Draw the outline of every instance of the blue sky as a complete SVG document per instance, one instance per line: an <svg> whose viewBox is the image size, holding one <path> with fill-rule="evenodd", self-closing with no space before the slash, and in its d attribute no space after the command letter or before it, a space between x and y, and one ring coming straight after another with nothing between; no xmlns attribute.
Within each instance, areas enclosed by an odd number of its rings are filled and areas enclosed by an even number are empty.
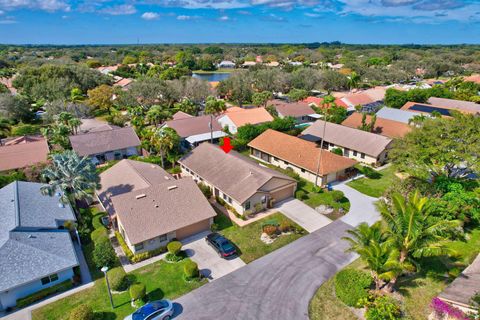
<svg viewBox="0 0 480 320"><path fill-rule="evenodd" d="M307 42L340 41L347 43L377 43L384 44L401 43L439 44L450 43L480 43L480 0L80 0L0 0L0 43L25 44L106 44L129 43L182 43L231 42Z"/></svg>

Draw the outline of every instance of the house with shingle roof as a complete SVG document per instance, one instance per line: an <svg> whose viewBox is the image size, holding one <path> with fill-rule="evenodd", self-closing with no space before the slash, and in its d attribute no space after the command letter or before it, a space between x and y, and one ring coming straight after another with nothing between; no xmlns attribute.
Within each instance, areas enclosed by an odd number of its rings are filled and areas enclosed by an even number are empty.
<svg viewBox="0 0 480 320"><path fill-rule="evenodd" d="M234 134L237 132L238 128L244 125L249 124L255 125L273 121L273 118L268 112L265 108L261 107L257 108L245 109L237 107L233 107L227 109L224 114L217 118L222 128L228 127L230 133Z"/></svg>
<svg viewBox="0 0 480 320"><path fill-rule="evenodd" d="M76 253L69 231L64 228L65 224L76 220L72 209L69 205L61 205L57 195L51 197L42 195L39 189L45 185L38 183L15 181L0 189L0 311L15 306L17 300L34 293L65 281L70 281L74 275L73 268L79 265Z"/></svg>
<svg viewBox="0 0 480 320"><path fill-rule="evenodd" d="M69 137L73 150L80 156L89 156L95 164L100 164L110 160L119 160L131 156L140 154L140 147L141 143L137 135L132 127L125 127L121 128L113 128L109 130L97 131L91 132L84 134L73 135Z"/></svg>
<svg viewBox="0 0 480 320"><path fill-rule="evenodd" d="M267 104L274 107L278 114L279 118L291 117L295 118L297 124L305 123L314 121L318 118L316 113L308 103L302 102L293 102L289 103L281 100L270 100Z"/></svg>
<svg viewBox="0 0 480 320"><path fill-rule="evenodd" d="M104 208L109 214L115 229L118 230L133 253L139 253L156 249L165 245L173 239L181 240L201 232L208 231L216 214L208 201L192 179L183 179L177 180L159 166L149 163L125 159L119 162L104 172L100 174L101 184L101 189L97 191L97 197Z"/></svg>
<svg viewBox="0 0 480 320"><path fill-rule="evenodd" d="M391 138L357 129L321 120L318 120L303 131L299 137L305 140L315 142L320 144L324 138L323 146L328 150L339 148L343 151L343 156L353 159L357 161L373 165L383 164L386 160L393 141Z"/></svg>
<svg viewBox="0 0 480 320"><path fill-rule="evenodd" d="M411 126L402 122L382 118L377 116L373 130L371 132L385 136L391 138L401 138L403 137L412 130ZM354 112L342 122L342 125L345 126L358 129L362 125L363 113ZM370 124L372 120L372 115L366 115L366 124Z"/></svg>
<svg viewBox="0 0 480 320"><path fill-rule="evenodd" d="M40 163L45 163L47 160L49 152L48 144L45 138L40 136L22 136L11 139L4 139L0 145L0 171L5 171L23 168Z"/></svg>
<svg viewBox="0 0 480 320"><path fill-rule="evenodd" d="M347 95L341 99L348 107L349 110L354 110L356 106L361 106L361 112L374 112L378 110L378 108L384 105L384 99L386 91L386 88L382 87L377 87L366 90L352 93Z"/></svg>
<svg viewBox="0 0 480 320"><path fill-rule="evenodd" d="M326 150L321 150L317 144L283 133L269 129L248 143L250 150L250 155L254 158L267 163L272 164L283 169L292 170L301 177L312 182L316 181L318 176L318 184L323 186L331 182L347 178L357 161L333 153Z"/></svg>
<svg viewBox="0 0 480 320"><path fill-rule="evenodd" d="M398 122L403 122L401 123L409 124L414 117L418 115L418 113L405 110L398 109L394 108L384 107L382 108L376 113L377 117L377 118L381 118L391 120Z"/></svg>
<svg viewBox="0 0 480 320"><path fill-rule="evenodd" d="M190 176L196 181L204 184L211 188L213 195L222 199L232 207L240 214L247 212L254 212L256 205L260 204L264 208L270 207L275 203L293 197L296 189L296 181L292 178L278 172L274 170L260 165L256 162L233 151L226 153L217 146L206 142L201 144L196 148L179 160L183 175Z"/></svg>

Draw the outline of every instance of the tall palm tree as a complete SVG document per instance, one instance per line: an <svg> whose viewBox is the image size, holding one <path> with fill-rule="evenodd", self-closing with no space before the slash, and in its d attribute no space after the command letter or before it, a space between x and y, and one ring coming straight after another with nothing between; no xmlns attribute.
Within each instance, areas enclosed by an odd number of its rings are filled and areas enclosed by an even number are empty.
<svg viewBox="0 0 480 320"><path fill-rule="evenodd" d="M147 121L151 124L156 126L169 118L170 114L168 110L159 105L154 105L147 111L146 116Z"/></svg>
<svg viewBox="0 0 480 320"><path fill-rule="evenodd" d="M418 114L409 119L408 122L409 125L412 124L417 127L421 126L427 118L428 117L423 114Z"/></svg>
<svg viewBox="0 0 480 320"><path fill-rule="evenodd" d="M347 77L347 84L350 90L355 89L353 88L358 88L361 79L359 75L354 71Z"/></svg>
<svg viewBox="0 0 480 320"><path fill-rule="evenodd" d="M156 147L160 154L162 167L165 168L164 163L164 158L168 151L172 150L178 146L180 141L180 138L175 130L167 127L168 128L153 128L152 130L154 131L151 137L151 143Z"/></svg>
<svg viewBox="0 0 480 320"><path fill-rule="evenodd" d="M100 179L95 169L95 165L86 157L79 157L74 151L69 150L52 156L52 164L42 172L42 177L49 184L41 188L42 194L52 196L57 192L61 192L60 203L66 204L75 200L91 200L93 191L100 187Z"/></svg>
<svg viewBox="0 0 480 320"><path fill-rule="evenodd" d="M0 138L3 138L9 136L11 128L11 124L10 123L7 119L3 118L0 118ZM0 140L0 144L1 146L1 142Z"/></svg>
<svg viewBox="0 0 480 320"><path fill-rule="evenodd" d="M387 225L387 229L386 233L389 245L398 251L398 262L406 269L414 269L418 264L418 258L427 257L453 253L445 246L450 237L455 233L461 232L461 221L455 220L451 221L443 220L433 216L429 199L421 196L418 190L411 193L405 197L399 193L393 193L390 205L385 202L380 202L378 206L380 212ZM396 281L396 276L390 280L387 290L392 291Z"/></svg>
<svg viewBox="0 0 480 320"><path fill-rule="evenodd" d="M219 100L212 96L208 96L206 100L205 107L205 111L204 109L205 114L210 115L210 121L209 125L211 133L211 143L213 143L213 126L214 116L218 116L218 115L226 110L226 106L224 101L223 100Z"/></svg>

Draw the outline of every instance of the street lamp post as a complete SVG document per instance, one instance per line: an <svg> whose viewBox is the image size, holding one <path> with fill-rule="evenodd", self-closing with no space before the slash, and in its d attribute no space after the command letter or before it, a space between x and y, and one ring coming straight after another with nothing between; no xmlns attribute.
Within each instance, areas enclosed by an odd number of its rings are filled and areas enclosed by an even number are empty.
<svg viewBox="0 0 480 320"><path fill-rule="evenodd" d="M323 121L324 121L323 128L323 134L321 140L320 147L320 151L319 156L317 160L317 167L315 181L315 187L318 187L318 184L319 172L322 159L322 155L323 149L324 141L326 126L326 122L325 115Z"/></svg>
<svg viewBox="0 0 480 320"><path fill-rule="evenodd" d="M108 292L111 305L112 309L114 308L113 300L110 288L108 277L107 275L108 267L104 266L106 267L102 267L101 270L104 274L105 276L107 287Z"/></svg>

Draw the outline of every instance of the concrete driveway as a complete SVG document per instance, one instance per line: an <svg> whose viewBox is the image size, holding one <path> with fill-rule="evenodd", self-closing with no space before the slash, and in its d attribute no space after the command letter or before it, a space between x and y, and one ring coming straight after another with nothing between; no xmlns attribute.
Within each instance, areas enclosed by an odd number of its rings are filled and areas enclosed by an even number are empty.
<svg viewBox="0 0 480 320"><path fill-rule="evenodd" d="M330 219L319 213L312 208L301 201L297 199L291 199L278 203L275 208L279 211L302 227L310 233L311 233L327 225L332 222Z"/></svg>
<svg viewBox="0 0 480 320"><path fill-rule="evenodd" d="M216 251L205 242L205 236L209 233L204 233L192 241L191 238L183 247L189 257L198 264L201 273L211 281L215 280L228 274L246 265L239 257L227 260L219 257Z"/></svg>
<svg viewBox="0 0 480 320"><path fill-rule="evenodd" d="M350 187L344 182L333 185L333 189L342 191L349 200L350 202L350 209L348 213L339 219L352 226L356 226L363 222L367 222L370 226L371 225L382 218L375 206L375 202L379 199L372 197L368 196Z"/></svg>

